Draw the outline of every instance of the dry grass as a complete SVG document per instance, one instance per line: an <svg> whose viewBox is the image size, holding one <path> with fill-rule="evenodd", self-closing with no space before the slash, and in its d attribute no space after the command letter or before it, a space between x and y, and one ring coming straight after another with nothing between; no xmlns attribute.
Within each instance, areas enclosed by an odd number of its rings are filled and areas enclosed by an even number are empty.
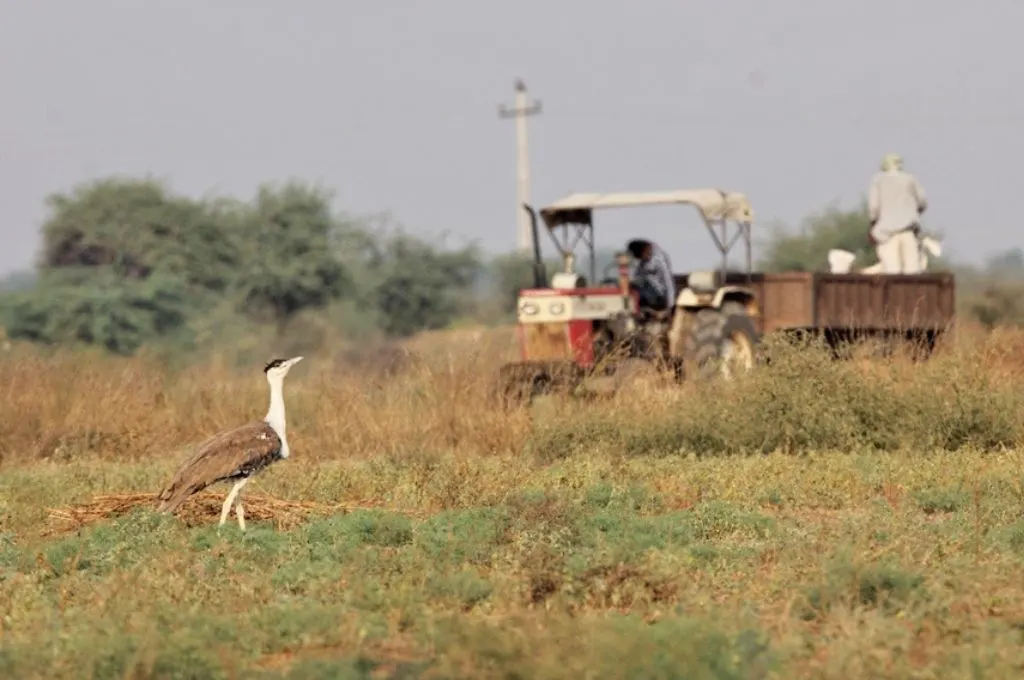
<svg viewBox="0 0 1024 680"><path fill-rule="evenodd" d="M51 537L75 533L92 524L120 517L140 508L154 509L158 503L158 494L135 493L131 494L104 494L95 496L85 503L61 508L48 508L49 524L40 536ZM330 503L317 503L306 501L292 501L258 495L245 495L245 515L251 521L272 523L276 529L290 529L312 517L347 513L357 510L371 510L381 508L382 502ZM179 519L187 526L192 527L218 522L225 497L224 493L202 492L193 496L173 513Z"/></svg>
<svg viewBox="0 0 1024 680"><path fill-rule="evenodd" d="M435 338L416 341L404 366L386 378L376 366L347 364L328 357L312 357L294 370L286 385L290 442L305 460L357 459L443 451L472 456L517 454L528 448L558 446L537 433L550 420L566 439L577 437L587 446L639 435L640 440L626 445L650 453L665 446L666 434L652 435L649 428L674 431L679 444L672 452L717 453L869 446L882 449L933 447L948 449L975 442L985 448L1019 442L1022 402L1017 396L1024 381L1024 333L1005 331L952 342L928 363L918 364L901 357L832 363L816 348L776 348L775 367L735 386L656 387L644 382L610 400L556 404L543 418L523 410L502 412L488 399L498 365L512 356L510 333L493 333L475 341L469 331L449 346ZM0 465L41 460L68 460L84 453L120 461L181 456L187 446L224 427L264 414L267 390L257 365L242 371L217 362L173 370L147 358L128 360L59 351L48 356L20 347L0 359L0 386L5 418L0 423Z"/></svg>
<svg viewBox="0 0 1024 680"><path fill-rule="evenodd" d="M243 372L218 362L176 370L146 358L129 360L59 351L48 356L20 347L0 360L0 387L5 418L0 426L0 464L15 464L22 460L68 459L86 452L119 460L180 455L182 447L226 426L264 415L268 390L257 365ZM352 458L408 451L410 447L480 452L509 451L519 446L528 429L528 418L495 413L486 403L488 379L508 349L508 336L492 344L468 345L443 350L423 340L398 378L381 378L376 366L351 365L313 356L293 371L286 385L290 441L309 459Z"/></svg>
<svg viewBox="0 0 1024 680"><path fill-rule="evenodd" d="M486 400L498 364L510 351L508 335L472 336L418 338L401 368L353 364L353 355L311 356L293 371L285 388L293 456L252 482L244 495L250 531L215 526L225 488L198 495L173 518L152 513L153 497L194 441L265 411L266 387L258 370L237 371L218 361L177 371L148 358L126 359L15 348L0 359L0 675L7 677L561 677L852 678L1019 677L1024 662L1024 333L961 334L925 364L900 357L832 363L814 348L776 348L772 366L734 385L660 386L642 381L605 400L547 402L503 413Z"/></svg>

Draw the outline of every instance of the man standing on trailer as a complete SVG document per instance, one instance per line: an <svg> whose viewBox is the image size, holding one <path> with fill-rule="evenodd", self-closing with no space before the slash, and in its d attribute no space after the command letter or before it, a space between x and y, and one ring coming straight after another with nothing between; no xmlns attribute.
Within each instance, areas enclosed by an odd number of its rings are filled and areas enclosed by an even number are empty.
<svg viewBox="0 0 1024 680"><path fill-rule="evenodd" d="M639 261L631 285L638 294L640 306L660 311L670 308L674 301L674 284L670 264L664 251L649 241L638 239L628 242L627 250Z"/></svg>
<svg viewBox="0 0 1024 680"><path fill-rule="evenodd" d="M925 192L915 177L903 170L902 159L898 154L890 153L883 160L880 172L876 173L872 179L869 192L869 214L871 222L869 237L874 245L883 274L916 274L921 272L921 260L919 248L920 216L927 208Z"/></svg>

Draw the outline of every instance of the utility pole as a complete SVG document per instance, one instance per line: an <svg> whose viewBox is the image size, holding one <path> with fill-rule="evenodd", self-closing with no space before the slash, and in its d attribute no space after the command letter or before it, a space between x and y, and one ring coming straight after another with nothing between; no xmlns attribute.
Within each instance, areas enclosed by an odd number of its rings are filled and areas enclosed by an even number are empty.
<svg viewBox="0 0 1024 680"><path fill-rule="evenodd" d="M498 112L501 119L516 118L517 172L517 202L516 206L517 226L517 245L520 250L531 251L533 247L533 240L528 216L522 206L529 202L530 182L526 117L541 113L541 101L529 102L525 84L520 78L515 81L515 106L510 108L500 104Z"/></svg>

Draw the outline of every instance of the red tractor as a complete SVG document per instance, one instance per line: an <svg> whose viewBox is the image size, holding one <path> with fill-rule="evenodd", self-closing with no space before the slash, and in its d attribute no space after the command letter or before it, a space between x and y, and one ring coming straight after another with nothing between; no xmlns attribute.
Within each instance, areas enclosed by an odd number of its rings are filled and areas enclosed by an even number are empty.
<svg viewBox="0 0 1024 680"><path fill-rule="evenodd" d="M519 292L517 315L521 360L501 367L501 381L507 393L525 397L559 385L572 387L588 375L614 373L623 359L651 361L680 377L691 374L731 376L734 371L752 369L760 336L754 319L759 315L755 291L750 287L752 211L744 195L711 189L643 193L573 194L539 211L543 225L562 258L563 268L548 280L541 254L537 211L527 204L522 207L531 215L534 243L534 287ZM615 263L597 280L592 215L597 208L683 204L696 207L721 254L721 270L672 275L675 293L664 309L647 308L642 303L630 274L637 250L617 253ZM739 238L746 246L746 274L729 274L727 255ZM574 248L582 240L589 253L589 279L576 271ZM729 235L730 222L737 228Z"/></svg>

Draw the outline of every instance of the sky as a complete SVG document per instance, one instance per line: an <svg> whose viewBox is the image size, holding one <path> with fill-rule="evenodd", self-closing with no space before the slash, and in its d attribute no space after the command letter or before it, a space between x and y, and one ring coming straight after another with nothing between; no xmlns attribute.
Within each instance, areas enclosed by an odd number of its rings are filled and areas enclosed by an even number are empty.
<svg viewBox="0 0 1024 680"><path fill-rule="evenodd" d="M516 245L515 124L498 117L497 105L513 103L513 80L521 77L544 111L529 120L531 199L540 206L573 191L620 191L715 187L747 193L761 233L776 220L792 225L836 200L844 207L856 206L885 152L898 151L930 196L924 227L943 234L946 253L969 262L1023 242L1012 197L1020 191L1024 150L1024 46L1019 39L1024 1L992 0L979 3L867 0L814 3L807 0L636 0L618 3L589 1L377 0L0 0L0 274L33 265L47 195L105 175L154 176L185 195L251 197L260 183L302 179L334 190L336 210L356 215L385 212L409 231L430 237L449 231L449 244L475 241L488 251L508 251ZM598 246L615 247L636 236L652 238L668 250L678 271L716 265L715 249L695 213L683 207L598 212L595 217Z"/></svg>

